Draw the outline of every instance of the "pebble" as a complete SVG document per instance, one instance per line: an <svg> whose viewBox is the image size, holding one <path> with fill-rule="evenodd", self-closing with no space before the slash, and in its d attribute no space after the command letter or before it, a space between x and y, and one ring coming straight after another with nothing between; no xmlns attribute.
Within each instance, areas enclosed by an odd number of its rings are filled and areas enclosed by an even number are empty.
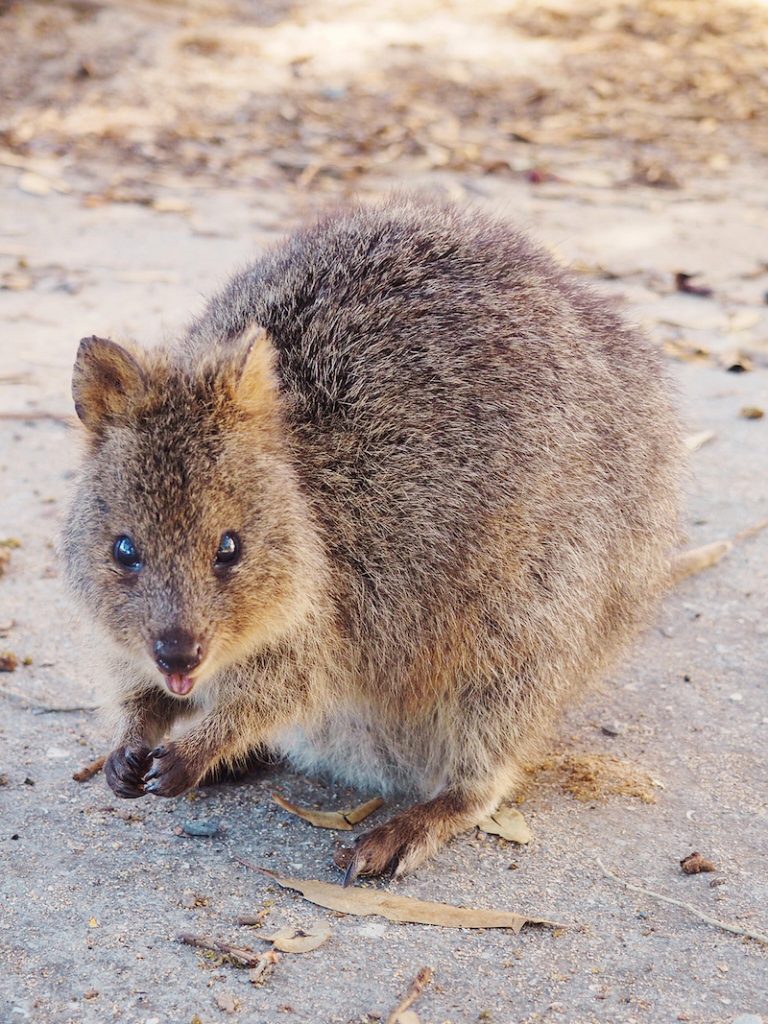
<svg viewBox="0 0 768 1024"><path fill-rule="evenodd" d="M208 821L186 821L182 823L182 827L184 834L193 837L213 837L219 832L220 819L216 818Z"/></svg>

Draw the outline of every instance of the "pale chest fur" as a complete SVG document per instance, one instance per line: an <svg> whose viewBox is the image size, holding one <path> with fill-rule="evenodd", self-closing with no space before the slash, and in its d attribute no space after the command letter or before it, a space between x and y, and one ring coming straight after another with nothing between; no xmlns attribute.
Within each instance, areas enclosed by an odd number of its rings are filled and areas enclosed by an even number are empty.
<svg viewBox="0 0 768 1024"><path fill-rule="evenodd" d="M385 793L396 791L415 792L428 797L439 791L445 783L452 752L447 748L445 734L434 728L434 723L404 720L392 721L372 706L340 702L328 709L322 719L315 724L285 728L273 734L272 743L298 769L305 772L323 774L361 789Z"/></svg>

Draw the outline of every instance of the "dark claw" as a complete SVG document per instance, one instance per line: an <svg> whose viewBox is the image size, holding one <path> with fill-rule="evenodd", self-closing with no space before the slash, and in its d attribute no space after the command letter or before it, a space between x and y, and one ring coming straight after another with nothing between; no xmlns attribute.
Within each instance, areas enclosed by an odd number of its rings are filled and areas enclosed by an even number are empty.
<svg viewBox="0 0 768 1024"><path fill-rule="evenodd" d="M136 789L122 786L115 790L116 795L124 799L137 799L144 795L144 789Z"/></svg>
<svg viewBox="0 0 768 1024"><path fill-rule="evenodd" d="M148 756L151 758L161 758L165 756L169 753L169 748L161 745L157 747L150 751Z"/></svg>
<svg viewBox="0 0 768 1024"><path fill-rule="evenodd" d="M127 751L125 755L125 760L129 766L137 772L141 770L142 764L142 755L134 751Z"/></svg>
<svg viewBox="0 0 768 1024"><path fill-rule="evenodd" d="M153 768L144 775L143 778L145 784L151 780L157 778L160 773L160 769L157 767Z"/></svg>
<svg viewBox="0 0 768 1024"><path fill-rule="evenodd" d="M154 794L159 784L156 779L144 785L144 793L150 793Z"/></svg>
<svg viewBox="0 0 768 1024"><path fill-rule="evenodd" d="M345 872L342 884L344 888L351 886L358 877L361 865L358 864L357 858L353 858L350 862Z"/></svg>

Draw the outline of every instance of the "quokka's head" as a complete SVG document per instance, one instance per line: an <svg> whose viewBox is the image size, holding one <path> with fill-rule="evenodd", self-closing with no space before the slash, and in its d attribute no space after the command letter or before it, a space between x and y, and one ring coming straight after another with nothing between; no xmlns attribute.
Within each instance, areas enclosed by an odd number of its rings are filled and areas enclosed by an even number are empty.
<svg viewBox="0 0 768 1024"><path fill-rule="evenodd" d="M84 603L88 615L117 644L123 657L178 697L186 697L225 666L242 661L289 631L306 611L312 572L306 513L287 455L271 344L262 330L254 330L191 368L166 351L140 352L94 336L81 341L73 373L74 405L85 430L85 452L63 540L69 580Z"/></svg>

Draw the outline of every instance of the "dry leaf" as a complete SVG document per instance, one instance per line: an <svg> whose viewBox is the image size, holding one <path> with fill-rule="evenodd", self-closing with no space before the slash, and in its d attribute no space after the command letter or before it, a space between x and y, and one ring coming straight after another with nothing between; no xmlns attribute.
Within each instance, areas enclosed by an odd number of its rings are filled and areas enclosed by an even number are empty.
<svg viewBox="0 0 768 1024"><path fill-rule="evenodd" d="M676 555L672 560L672 577L675 584L692 575L717 564L733 547L733 542L729 540L722 540Z"/></svg>
<svg viewBox="0 0 768 1024"><path fill-rule="evenodd" d="M753 406L743 406L740 411L740 416L746 419L755 420L762 419L765 413L761 407Z"/></svg>
<svg viewBox="0 0 768 1024"><path fill-rule="evenodd" d="M686 449L690 452L694 452L698 450L710 441L714 439L716 435L714 431L703 431L698 433L685 437L683 442Z"/></svg>
<svg viewBox="0 0 768 1024"><path fill-rule="evenodd" d="M331 937L331 929L326 923L320 922L308 928L294 927L287 926L270 935L259 935L258 938L273 943L274 948L282 952L295 953L304 953L313 951L325 943Z"/></svg>
<svg viewBox="0 0 768 1024"><path fill-rule="evenodd" d="M317 811L312 809L300 807L286 800L277 793L272 793L272 800L287 811L299 817L316 827L349 831L355 825L359 823L384 804L384 800L380 797L374 798L354 808L343 811Z"/></svg>
<svg viewBox="0 0 768 1024"><path fill-rule="evenodd" d="M523 815L517 810L509 806L503 806L490 815L479 822L477 827L482 831L492 835L496 835L513 842L525 845L531 841L532 835Z"/></svg>
<svg viewBox="0 0 768 1024"><path fill-rule="evenodd" d="M694 342L680 339L668 339L663 344L663 349L666 354L679 361L690 362L711 363L711 355L710 351L707 347Z"/></svg>
<svg viewBox="0 0 768 1024"><path fill-rule="evenodd" d="M414 1010L406 1010L396 1014L394 1018L392 1018L392 1024L421 1024L420 1019Z"/></svg>
<svg viewBox="0 0 768 1024"><path fill-rule="evenodd" d="M389 892L365 888L348 888L315 880L307 880L284 877L262 868L264 873L275 880L280 886L298 891L309 901L316 905L340 912L360 916L378 915L397 923L411 923L461 928L510 928L517 934L526 923L537 924L553 927L565 927L553 921L507 911L463 907L393 895Z"/></svg>

